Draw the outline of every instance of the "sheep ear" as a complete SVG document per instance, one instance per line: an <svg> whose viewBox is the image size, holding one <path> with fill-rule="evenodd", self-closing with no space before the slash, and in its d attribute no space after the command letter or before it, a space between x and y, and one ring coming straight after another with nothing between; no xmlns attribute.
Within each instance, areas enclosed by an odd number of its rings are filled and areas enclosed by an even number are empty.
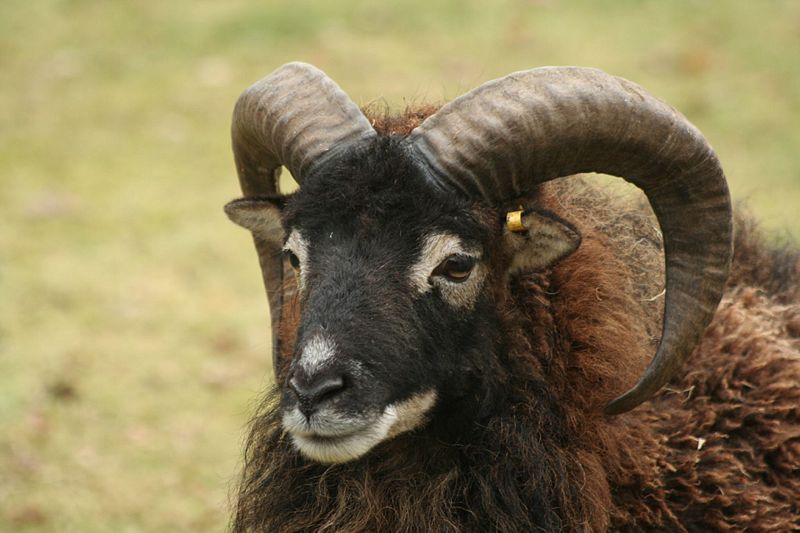
<svg viewBox="0 0 800 533"><path fill-rule="evenodd" d="M509 271L510 275L523 271L534 271L547 269L573 253L579 246L581 242L581 236L573 225L554 214L545 210L533 209L508 213L504 233L504 239L507 246L512 255L512 259Z"/></svg>
<svg viewBox="0 0 800 533"><path fill-rule="evenodd" d="M281 220L281 213L286 201L283 197L251 197L234 200L225 205L224 210L229 219L233 222L251 231L256 237L282 245L284 231Z"/></svg>

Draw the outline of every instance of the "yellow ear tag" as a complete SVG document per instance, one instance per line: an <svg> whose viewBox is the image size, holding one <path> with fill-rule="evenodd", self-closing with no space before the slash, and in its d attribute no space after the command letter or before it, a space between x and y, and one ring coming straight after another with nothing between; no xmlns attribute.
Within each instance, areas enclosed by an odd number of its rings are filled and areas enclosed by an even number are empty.
<svg viewBox="0 0 800 533"><path fill-rule="evenodd" d="M520 232L527 231L522 221L523 210L509 211L506 216L506 225L509 231L514 232Z"/></svg>

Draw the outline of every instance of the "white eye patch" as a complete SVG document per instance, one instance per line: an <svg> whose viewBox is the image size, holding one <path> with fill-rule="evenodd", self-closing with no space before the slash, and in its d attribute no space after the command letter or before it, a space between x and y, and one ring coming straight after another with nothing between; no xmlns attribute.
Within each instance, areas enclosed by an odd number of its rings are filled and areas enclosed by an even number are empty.
<svg viewBox="0 0 800 533"><path fill-rule="evenodd" d="M298 280L298 291L303 292L305 285L305 281L307 278L308 254L308 245L307 241L297 229L293 229L290 233L283 248L284 251L288 251L295 254L299 261L300 266Z"/></svg>
<svg viewBox="0 0 800 533"><path fill-rule="evenodd" d="M472 308L480 292L486 272L484 265L478 260L468 279L462 282L455 282L448 280L443 276L433 275L434 270L446 259L453 255L473 257L480 260L481 254L479 249L466 246L458 236L448 233L434 233L425 237L420 254L416 262L412 266L409 273L410 286L422 295L434 289L438 288L444 300L450 305L456 308Z"/></svg>

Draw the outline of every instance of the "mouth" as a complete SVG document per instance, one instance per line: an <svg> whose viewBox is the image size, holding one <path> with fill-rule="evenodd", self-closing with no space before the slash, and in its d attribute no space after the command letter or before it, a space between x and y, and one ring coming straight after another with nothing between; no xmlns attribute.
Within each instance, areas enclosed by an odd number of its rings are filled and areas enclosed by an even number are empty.
<svg viewBox="0 0 800 533"><path fill-rule="evenodd" d="M364 455L381 442L423 424L427 411L435 404L436 392L432 390L398 403L387 405L383 410L370 415L348 416L332 410L327 410L316 413L308 420L296 406L286 411L283 417L283 425L299 451L306 457L317 462L329 464L352 461Z"/></svg>
<svg viewBox="0 0 800 533"><path fill-rule="evenodd" d="M360 457L386 438L397 417L393 412L388 413L384 412L375 421L355 430L332 435L309 432L290 432L293 442L304 456L321 463L340 463L350 461Z"/></svg>

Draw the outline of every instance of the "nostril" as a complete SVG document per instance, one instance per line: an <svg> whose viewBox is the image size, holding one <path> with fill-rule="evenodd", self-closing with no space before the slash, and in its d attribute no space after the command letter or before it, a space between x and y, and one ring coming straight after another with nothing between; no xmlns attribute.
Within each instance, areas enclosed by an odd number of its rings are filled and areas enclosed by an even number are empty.
<svg viewBox="0 0 800 533"><path fill-rule="evenodd" d="M327 398L333 396L344 388L344 380L342 376L332 376L325 379L312 388L311 393L317 403L318 403Z"/></svg>
<svg viewBox="0 0 800 533"><path fill-rule="evenodd" d="M342 375L324 372L316 375L308 376L304 372L300 372L293 375L288 384L290 388L297 398L299 402L301 410L307 415L311 413L319 403L336 395L345 388L345 381Z"/></svg>

